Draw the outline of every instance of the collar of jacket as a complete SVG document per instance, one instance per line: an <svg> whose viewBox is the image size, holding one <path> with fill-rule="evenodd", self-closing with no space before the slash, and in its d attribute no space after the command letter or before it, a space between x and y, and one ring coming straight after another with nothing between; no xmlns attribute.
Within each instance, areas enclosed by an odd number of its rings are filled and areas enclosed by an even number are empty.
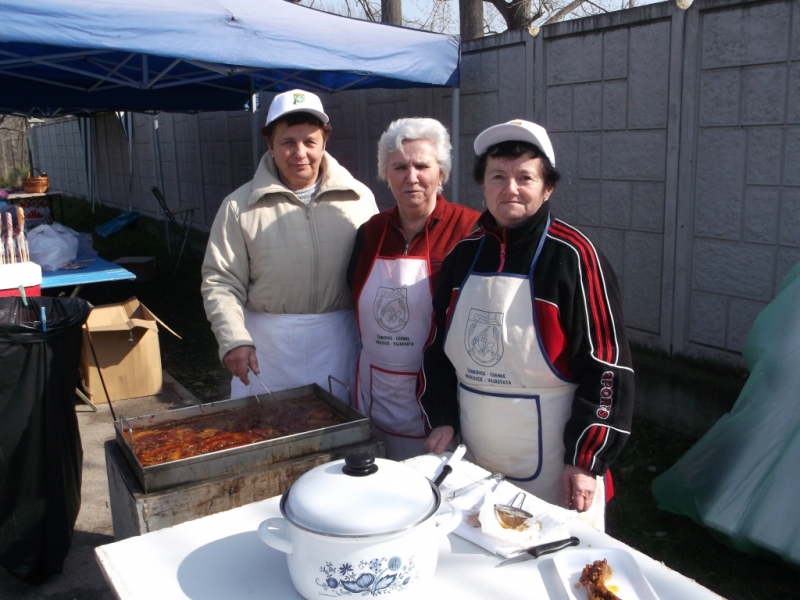
<svg viewBox="0 0 800 600"><path fill-rule="evenodd" d="M545 232L544 230L547 222L547 218L550 213L549 201L545 201L539 209L529 218L517 227L512 228L502 227L498 225L495 218L488 210L484 211L479 219L478 224L486 233L495 237L502 242L504 239L509 246L525 243L534 243L538 241Z"/></svg>
<svg viewBox="0 0 800 600"><path fill-rule="evenodd" d="M431 214L428 218L426 226L429 229L437 222L443 218L447 202L442 194L437 194L435 206ZM388 211L388 219L391 224L402 231L398 206L396 204Z"/></svg>
<svg viewBox="0 0 800 600"><path fill-rule="evenodd" d="M278 175L277 166L269 153L265 153L261 160L251 183L251 189L247 205L251 206L260 200L264 195L277 193L284 194L300 202L296 195L283 184ZM355 192L353 184L354 178L325 150L320 165L320 170L322 174L322 182L317 197L328 191L353 191L354 199L358 199L359 195Z"/></svg>

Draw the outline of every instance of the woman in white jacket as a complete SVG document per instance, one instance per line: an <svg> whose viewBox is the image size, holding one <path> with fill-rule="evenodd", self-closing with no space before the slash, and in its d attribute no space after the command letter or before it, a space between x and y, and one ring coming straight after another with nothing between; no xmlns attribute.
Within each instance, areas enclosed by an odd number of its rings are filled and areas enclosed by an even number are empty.
<svg viewBox="0 0 800 600"><path fill-rule="evenodd" d="M278 94L270 107L263 133L269 150L262 159L252 180L234 191L223 202L213 223L202 270L202 291L206 313L218 342L220 358L232 374L231 398L263 392L262 383L249 380L248 370L255 372L272 391L314 383L326 386L329 374L351 386L359 347L352 300L345 275L357 228L378 210L371 192L324 150L332 130L319 97L299 89Z"/></svg>

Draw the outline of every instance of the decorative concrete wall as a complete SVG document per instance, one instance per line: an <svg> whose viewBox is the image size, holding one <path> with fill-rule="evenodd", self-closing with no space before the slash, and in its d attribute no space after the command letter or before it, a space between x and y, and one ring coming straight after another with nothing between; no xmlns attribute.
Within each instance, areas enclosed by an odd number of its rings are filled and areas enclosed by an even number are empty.
<svg viewBox="0 0 800 600"><path fill-rule="evenodd" d="M717 348L721 353L738 351L756 315L773 296L783 276L800 258L800 5L797 1L752 3L714 2L704 10L687 13L684 79L676 237L675 329L672 344L694 355Z"/></svg>
<svg viewBox="0 0 800 600"><path fill-rule="evenodd" d="M785 272L800 259L800 3L793 1L697 0L686 13L670 2L547 26L534 39L526 32L511 32L468 42L462 48L462 80L460 90L374 90L342 93L323 98L335 130L328 150L374 191L382 208L393 204L387 188L376 176L375 150L378 137L392 119L404 116L433 116L454 132L453 105L458 106L457 183L446 186L447 196L478 208L483 196L471 180L472 140L484 127L517 117L540 121L551 133L562 181L552 199L555 215L581 228L609 258L623 288L627 325L634 344L660 353L737 367L742 365L739 350L756 314L771 300ZM224 195L248 180L264 147L254 144L263 117L243 112L158 116L158 144L152 115L133 115L133 177L130 173L126 136L116 115L94 116L90 133L81 135L78 119L67 119L35 129L36 161L45 167L55 187L88 198L83 138L89 139L96 166L92 195L104 203L160 216L149 186L160 184L173 207L200 206L199 227L207 230Z"/></svg>

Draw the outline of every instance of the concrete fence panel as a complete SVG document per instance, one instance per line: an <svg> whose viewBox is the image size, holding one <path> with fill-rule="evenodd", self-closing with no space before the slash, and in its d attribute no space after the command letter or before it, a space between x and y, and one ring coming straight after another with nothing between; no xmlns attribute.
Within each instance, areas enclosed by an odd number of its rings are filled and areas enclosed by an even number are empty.
<svg viewBox="0 0 800 600"><path fill-rule="evenodd" d="M342 164L373 189L382 209L394 203L386 184L378 179L376 153L377 139L392 120L407 115L439 118L454 134L454 180L445 187L447 197L478 208L483 196L471 178L474 136L489 125L519 117L538 121L550 131L562 180L552 199L554 215L580 227L609 259L621 283L628 330L635 345L664 354L741 367L740 347L756 315L772 298L785 272L800 259L800 5L794 0L697 0L686 12L667 2L546 26L534 38L527 32L509 32L464 43L460 89L376 90L343 92L322 97L335 131L327 148ZM122 122L116 115L92 116L90 153L78 118L63 118L33 129L34 160L48 172L54 187L108 204L160 217L149 186L159 185L173 208L197 207L197 228L207 231L224 196L249 179L265 147L258 133L272 94L260 94L260 112L133 115L131 158Z"/></svg>

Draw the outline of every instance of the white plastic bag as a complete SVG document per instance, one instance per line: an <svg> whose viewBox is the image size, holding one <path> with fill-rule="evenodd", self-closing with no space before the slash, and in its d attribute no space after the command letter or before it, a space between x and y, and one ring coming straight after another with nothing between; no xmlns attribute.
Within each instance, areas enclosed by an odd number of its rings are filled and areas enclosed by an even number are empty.
<svg viewBox="0 0 800 600"><path fill-rule="evenodd" d="M52 225L43 224L27 233L31 261L40 265L44 271L56 271L73 260L77 257L79 243L72 230L56 223Z"/></svg>

